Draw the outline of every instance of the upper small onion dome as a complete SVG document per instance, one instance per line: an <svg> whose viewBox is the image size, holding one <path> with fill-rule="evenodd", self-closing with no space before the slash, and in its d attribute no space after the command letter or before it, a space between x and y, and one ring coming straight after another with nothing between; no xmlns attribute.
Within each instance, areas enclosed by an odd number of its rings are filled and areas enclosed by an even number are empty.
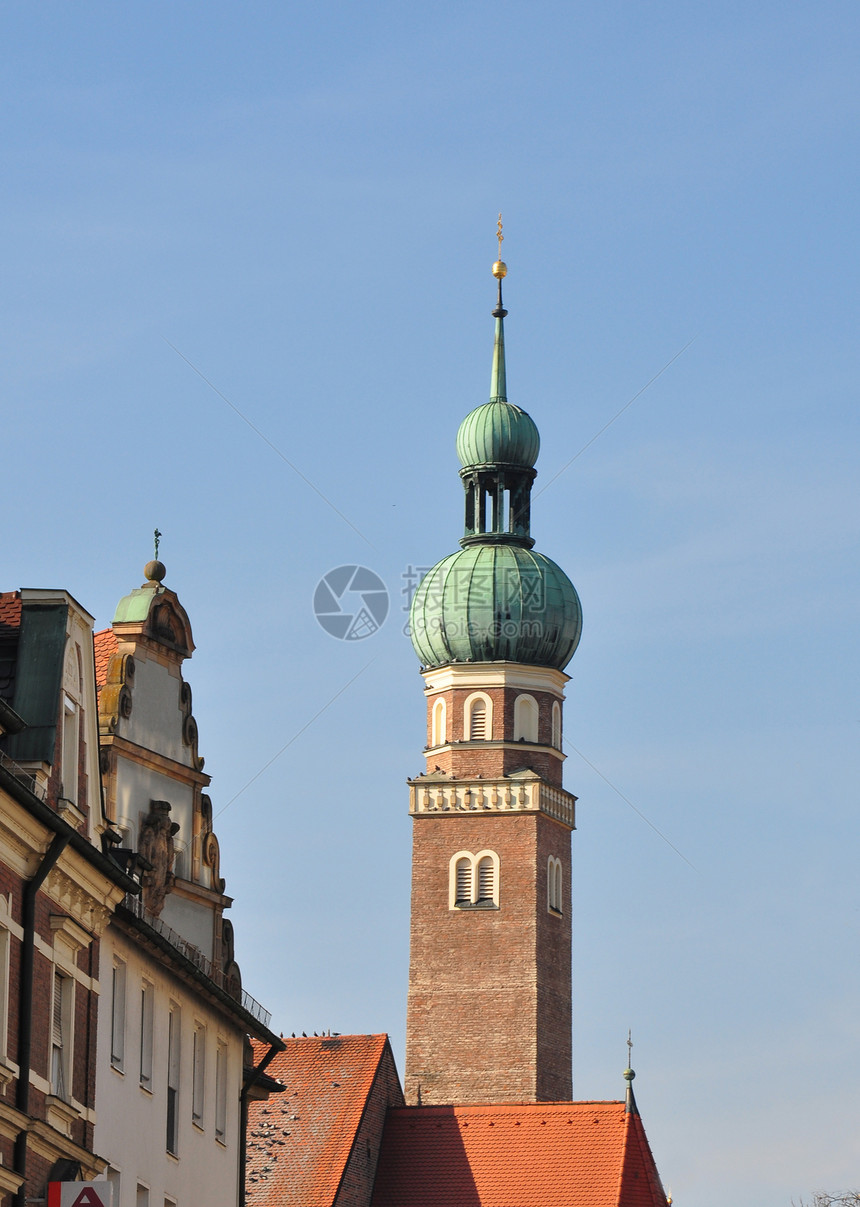
<svg viewBox="0 0 860 1207"><path fill-rule="evenodd" d="M458 457L463 467L490 464L506 464L529 468L534 466L539 454L540 440L538 429L531 417L517 406L506 401L495 399L476 408L465 417L458 431L456 443Z"/></svg>

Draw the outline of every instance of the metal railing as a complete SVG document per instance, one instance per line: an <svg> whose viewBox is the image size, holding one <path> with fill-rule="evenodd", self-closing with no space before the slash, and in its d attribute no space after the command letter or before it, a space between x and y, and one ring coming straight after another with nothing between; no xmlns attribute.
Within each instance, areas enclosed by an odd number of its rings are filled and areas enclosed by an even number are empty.
<svg viewBox="0 0 860 1207"><path fill-rule="evenodd" d="M28 772L0 749L0 765L17 779L30 791L42 801L46 800L47 786L38 784L35 776Z"/></svg>
<svg viewBox="0 0 860 1207"><path fill-rule="evenodd" d="M221 968L213 964L198 947L185 939L159 918L147 911L141 899L128 893L124 900L125 907L139 919L144 922L171 944L174 948L220 988L238 1000L244 1009L265 1027L269 1026L272 1014L244 990L240 988L238 996Z"/></svg>

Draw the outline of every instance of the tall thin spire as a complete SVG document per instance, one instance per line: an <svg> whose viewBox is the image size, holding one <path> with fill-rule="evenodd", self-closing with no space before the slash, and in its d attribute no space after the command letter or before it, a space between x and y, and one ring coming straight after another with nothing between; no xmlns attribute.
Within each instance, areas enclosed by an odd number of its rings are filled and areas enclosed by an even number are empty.
<svg viewBox="0 0 860 1207"><path fill-rule="evenodd" d="M498 294L496 306L492 313L496 320L490 394L490 401L507 401L506 390L506 371L503 321L508 312L503 306L502 295L502 281L507 273L507 267L501 258L501 247L504 237L502 231L502 216L500 212L498 219L497 228L498 250L499 259L493 265L492 272L498 283Z"/></svg>
<svg viewBox="0 0 860 1207"><path fill-rule="evenodd" d="M638 1115L638 1108L636 1103L632 1085L635 1074L631 1066L632 1062L632 1033L628 1029L628 1038L627 1042L628 1050L628 1066L624 1071L623 1076L627 1083L625 1106L625 1113L629 1115Z"/></svg>

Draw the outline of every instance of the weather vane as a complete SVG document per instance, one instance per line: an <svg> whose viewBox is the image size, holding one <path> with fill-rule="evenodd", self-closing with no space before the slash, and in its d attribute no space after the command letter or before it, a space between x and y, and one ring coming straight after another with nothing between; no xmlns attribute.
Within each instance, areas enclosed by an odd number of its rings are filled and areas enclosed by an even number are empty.
<svg viewBox="0 0 860 1207"><path fill-rule="evenodd" d="M160 539L163 535L156 526L154 533L154 542L155 560L158 560L159 546Z"/></svg>
<svg viewBox="0 0 860 1207"><path fill-rule="evenodd" d="M628 1031L628 1040L626 1041L628 1048L628 1067L632 1067L632 1048L633 1044L632 1039L632 1031L630 1028Z"/></svg>
<svg viewBox="0 0 860 1207"><path fill-rule="evenodd" d="M502 256L501 251L504 238L502 231L503 231L502 215L500 211L498 218L497 227L498 251L498 257L501 262Z"/></svg>

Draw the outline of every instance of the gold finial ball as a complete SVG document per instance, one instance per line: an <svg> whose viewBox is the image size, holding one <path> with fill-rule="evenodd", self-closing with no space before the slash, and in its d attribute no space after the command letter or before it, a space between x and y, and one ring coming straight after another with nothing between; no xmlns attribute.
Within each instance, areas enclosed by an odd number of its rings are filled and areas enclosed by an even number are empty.
<svg viewBox="0 0 860 1207"><path fill-rule="evenodd" d="M498 279L503 279L507 274L507 266L503 261L499 260L493 264L492 271L493 276Z"/></svg>

